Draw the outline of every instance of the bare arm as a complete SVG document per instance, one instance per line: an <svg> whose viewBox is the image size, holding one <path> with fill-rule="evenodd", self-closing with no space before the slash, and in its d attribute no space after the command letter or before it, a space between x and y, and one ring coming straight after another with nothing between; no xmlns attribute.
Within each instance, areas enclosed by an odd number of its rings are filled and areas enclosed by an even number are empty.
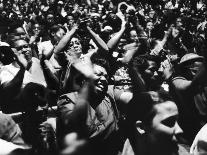
<svg viewBox="0 0 207 155"><path fill-rule="evenodd" d="M98 36L100 35L98 35L88 26L87 25L87 29L91 35L92 38L94 42L95 42L99 49L101 49L101 52L103 50L104 51L108 51L108 47L106 43Z"/></svg>
<svg viewBox="0 0 207 155"><path fill-rule="evenodd" d="M121 30L112 38L108 41L107 45L110 51L113 51L115 49L119 42L126 29L126 21L122 21L122 23Z"/></svg>
<svg viewBox="0 0 207 155"><path fill-rule="evenodd" d="M78 28L78 26L76 25L70 30L72 31L70 31L64 36L63 37L55 48L54 50L54 54L57 55L61 52L62 52L63 49L71 39L72 37L75 33Z"/></svg>

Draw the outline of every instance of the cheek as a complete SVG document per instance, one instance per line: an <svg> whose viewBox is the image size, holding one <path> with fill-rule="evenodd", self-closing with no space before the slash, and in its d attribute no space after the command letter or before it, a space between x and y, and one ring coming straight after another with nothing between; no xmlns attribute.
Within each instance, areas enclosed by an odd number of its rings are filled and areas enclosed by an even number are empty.
<svg viewBox="0 0 207 155"><path fill-rule="evenodd" d="M173 126L172 128L167 126L166 126L160 122L159 121L155 122L157 121L153 122L152 126L154 134L158 136L159 138L160 136L164 138L165 137L170 137L171 138L173 136L174 132Z"/></svg>

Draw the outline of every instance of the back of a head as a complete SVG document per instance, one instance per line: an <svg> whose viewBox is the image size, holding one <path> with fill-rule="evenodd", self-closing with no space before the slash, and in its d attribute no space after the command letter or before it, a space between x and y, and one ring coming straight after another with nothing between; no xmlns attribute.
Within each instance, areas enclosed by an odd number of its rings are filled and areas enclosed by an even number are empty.
<svg viewBox="0 0 207 155"><path fill-rule="evenodd" d="M129 104L128 113L128 114L130 121L135 122L138 120L139 120L146 124L150 124L155 114L153 107L158 104L165 103L163 102L169 101L173 101L172 97L167 92L163 90L158 90L160 91L154 91L144 92L137 95L134 95L132 99Z"/></svg>

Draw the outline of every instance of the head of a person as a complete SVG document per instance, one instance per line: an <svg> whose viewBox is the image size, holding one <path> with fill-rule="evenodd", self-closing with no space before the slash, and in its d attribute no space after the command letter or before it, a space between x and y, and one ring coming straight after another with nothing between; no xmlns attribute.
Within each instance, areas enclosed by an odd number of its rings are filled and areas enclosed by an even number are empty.
<svg viewBox="0 0 207 155"><path fill-rule="evenodd" d="M49 11L50 12L47 12L45 19L46 19L46 23L50 25L50 26L54 24L55 22L55 20L54 13Z"/></svg>
<svg viewBox="0 0 207 155"><path fill-rule="evenodd" d="M11 47L16 54L18 55L23 54L25 59L26 59L28 63L31 63L32 61L32 53L31 48L29 44L26 40L22 39L20 39L12 41L10 45L11 45Z"/></svg>
<svg viewBox="0 0 207 155"><path fill-rule="evenodd" d="M80 38L77 34L76 36L75 36L71 39L67 49L67 54L68 54L75 57L80 58L81 54L83 53L82 48L82 46Z"/></svg>
<svg viewBox="0 0 207 155"><path fill-rule="evenodd" d="M39 35L39 34L41 30L41 25L38 23L34 23L32 26L32 31L33 35Z"/></svg>
<svg viewBox="0 0 207 155"><path fill-rule="evenodd" d="M136 30L135 29L131 29L129 32L129 41L132 42L138 42L139 38L138 40L138 35Z"/></svg>
<svg viewBox="0 0 207 155"><path fill-rule="evenodd" d="M185 55L181 58L179 65L180 65L181 72L184 77L189 80L192 80L201 68L201 67L204 63L204 57L202 56L200 56L194 53L189 53Z"/></svg>
<svg viewBox="0 0 207 155"><path fill-rule="evenodd" d="M163 91L148 91L150 92L141 93L141 94L134 97L132 101L132 109L131 116L133 112L133 115L135 115L130 117L138 117L133 121L136 121L135 125L139 134L140 134L146 138L150 154L172 154L177 152L178 150L177 141L177 137L181 135L183 132L179 125L178 124L178 109L175 103L167 92ZM139 101L139 104L135 103Z"/></svg>
<svg viewBox="0 0 207 155"><path fill-rule="evenodd" d="M156 13L154 10L150 10L148 14L149 18L152 19L155 17Z"/></svg>
<svg viewBox="0 0 207 155"><path fill-rule="evenodd" d="M149 20L146 24L146 30L150 31L154 28L154 24L153 24L152 20Z"/></svg>
<svg viewBox="0 0 207 155"><path fill-rule="evenodd" d="M73 14L70 13L65 17L67 21L67 23L70 27L71 26L73 25L75 21L74 18Z"/></svg>
<svg viewBox="0 0 207 155"><path fill-rule="evenodd" d="M90 11L92 13L97 13L97 8L94 6L93 6Z"/></svg>
<svg viewBox="0 0 207 155"><path fill-rule="evenodd" d="M147 54L139 56L138 56L133 59L132 61L132 65L137 68L138 68L147 87L154 90L155 89L159 88L160 85L162 81L161 80L159 77L158 72L160 62L160 58L156 56Z"/></svg>
<svg viewBox="0 0 207 155"><path fill-rule="evenodd" d="M125 14L128 7L126 4L121 4L120 9L120 11L124 14Z"/></svg>
<svg viewBox="0 0 207 155"><path fill-rule="evenodd" d="M50 29L50 36L52 40L52 42L56 43L60 41L65 34L66 33L66 29L62 26L60 25L53 25Z"/></svg>
<svg viewBox="0 0 207 155"><path fill-rule="evenodd" d="M16 40L20 39L29 40L29 37L26 33L23 27L19 25L17 23L13 25L9 28L8 36L8 40Z"/></svg>
<svg viewBox="0 0 207 155"><path fill-rule="evenodd" d="M177 18L175 22L175 25L177 29L181 29L183 26L183 22L182 18Z"/></svg>
<svg viewBox="0 0 207 155"><path fill-rule="evenodd" d="M108 89L108 85L109 75L108 77L109 69L109 65L106 59L102 58L97 54L93 54L91 57L91 61L93 65L94 75L95 73L94 82L95 88L95 92L97 96L104 96L106 93Z"/></svg>

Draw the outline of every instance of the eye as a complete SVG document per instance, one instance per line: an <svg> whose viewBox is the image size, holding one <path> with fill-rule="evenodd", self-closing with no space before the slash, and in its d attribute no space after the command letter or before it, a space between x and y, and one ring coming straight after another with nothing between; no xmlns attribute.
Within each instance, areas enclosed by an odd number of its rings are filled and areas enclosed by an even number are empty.
<svg viewBox="0 0 207 155"><path fill-rule="evenodd" d="M164 125L169 127L172 128L175 124L177 120L178 119L174 116L172 117L170 117L162 121L162 122Z"/></svg>

